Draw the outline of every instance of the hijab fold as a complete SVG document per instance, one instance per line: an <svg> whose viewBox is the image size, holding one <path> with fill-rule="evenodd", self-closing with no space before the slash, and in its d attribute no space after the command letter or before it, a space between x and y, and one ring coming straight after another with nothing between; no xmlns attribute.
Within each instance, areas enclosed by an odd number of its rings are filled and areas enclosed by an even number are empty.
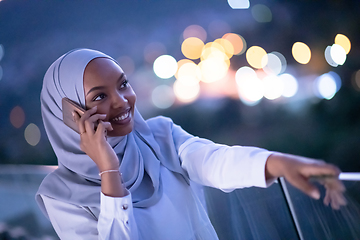
<svg viewBox="0 0 360 240"><path fill-rule="evenodd" d="M85 101L83 83L84 70L89 62L96 58L103 57L108 58L117 63L114 59L98 51L87 49L75 49L63 55L52 64L45 74L41 94L41 107L43 120L47 135L58 160L58 169L46 176L39 188L36 198L41 209L46 213L40 194L66 202L78 205L93 207L99 207L101 186L101 181L98 168L91 158L86 155L80 148L80 135L65 125L62 120L62 110L61 99L66 97L76 102L85 108ZM134 207L149 207L157 203L162 195L162 187L160 171L161 164L176 174L179 174L189 184L189 180L187 174L181 167L178 151L180 145L192 136L173 123L170 118L158 117L145 121L135 108L134 121L134 130L126 136L110 137L108 140L118 157L120 165L119 169L122 174L125 187L131 192Z"/></svg>

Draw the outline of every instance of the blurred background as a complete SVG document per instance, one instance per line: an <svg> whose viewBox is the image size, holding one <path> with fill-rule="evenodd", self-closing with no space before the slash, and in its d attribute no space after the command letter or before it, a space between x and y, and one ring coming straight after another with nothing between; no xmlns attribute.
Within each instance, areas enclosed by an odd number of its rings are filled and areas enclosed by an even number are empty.
<svg viewBox="0 0 360 240"><path fill-rule="evenodd" d="M118 1L112 0L70 1L0 0L0 184L0 234L12 230L15 237L25 230L40 238L41 234L50 239L53 233L37 209L33 196L43 176L53 169L48 165L56 165L57 161L48 140L42 123L39 98L44 74L53 61L73 48L89 48L99 50L115 58L123 68L137 94L137 107L145 118L161 115L170 117L191 134L210 139L218 143L248 145L321 159L338 165L343 171L360 172L360 30L360 1L322 0L313 1L257 0L148 0ZM351 195L355 200L360 198L356 189ZM16 206L24 206L17 211L9 211ZM17 226L27 226L18 231Z"/></svg>

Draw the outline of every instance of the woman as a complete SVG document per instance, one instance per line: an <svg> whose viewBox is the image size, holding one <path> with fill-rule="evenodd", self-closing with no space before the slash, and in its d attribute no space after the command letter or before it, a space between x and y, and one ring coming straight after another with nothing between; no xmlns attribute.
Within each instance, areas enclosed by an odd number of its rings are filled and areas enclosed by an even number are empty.
<svg viewBox="0 0 360 240"><path fill-rule="evenodd" d="M47 134L58 159L59 168L46 177L40 187L36 197L40 207L49 218L60 239L218 239L216 234L203 207L191 188L192 181L228 192L238 188L253 186L265 187L281 176L313 198L320 199L319 191L307 180L314 175L327 175L338 176L339 171L335 166L311 159L268 151L261 148L221 145L191 135L172 122L170 118L158 117L144 121L135 106L136 97L123 71L114 59L100 52L87 49L76 49L62 56L52 64L45 75L41 97L42 115ZM80 135L62 123L62 109L61 100L66 97L74 101L87 110L81 117L77 114L73 115L79 129ZM337 179L327 186L326 203L332 202L335 208L345 203L342 197L343 186Z"/></svg>

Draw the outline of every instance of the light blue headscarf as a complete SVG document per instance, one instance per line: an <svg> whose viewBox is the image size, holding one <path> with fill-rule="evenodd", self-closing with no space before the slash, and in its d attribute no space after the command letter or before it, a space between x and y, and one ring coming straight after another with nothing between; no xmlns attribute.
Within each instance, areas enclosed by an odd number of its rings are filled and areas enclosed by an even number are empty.
<svg viewBox="0 0 360 240"><path fill-rule="evenodd" d="M99 207L100 200L101 182L97 165L80 148L80 135L65 125L62 120L62 109L61 100L65 97L69 98L85 108L85 101L83 85L83 74L88 63L95 58L104 57L116 61L112 58L98 51L87 49L75 49L65 54L55 61L46 72L41 93L41 106L43 122L49 139L58 160L58 168L44 179L37 193L36 198L41 209L46 213L40 194L45 195L66 202L82 206ZM114 137L107 139L119 158L120 168L125 185L131 193L134 207L148 207L156 204L162 195L162 188L160 170L161 164L176 174L180 174L187 183L189 182L186 172L181 168L178 153L179 146L192 136L173 123L169 118L157 117L145 121L135 108L134 125L133 131L124 137Z"/></svg>

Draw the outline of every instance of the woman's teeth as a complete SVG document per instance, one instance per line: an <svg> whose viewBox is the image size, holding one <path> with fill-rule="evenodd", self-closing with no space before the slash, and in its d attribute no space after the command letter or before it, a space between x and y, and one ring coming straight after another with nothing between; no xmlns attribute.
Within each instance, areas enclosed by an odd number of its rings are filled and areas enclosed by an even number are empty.
<svg viewBox="0 0 360 240"><path fill-rule="evenodd" d="M130 112L126 112L126 113L122 115L111 120L112 121L121 121L129 117Z"/></svg>

